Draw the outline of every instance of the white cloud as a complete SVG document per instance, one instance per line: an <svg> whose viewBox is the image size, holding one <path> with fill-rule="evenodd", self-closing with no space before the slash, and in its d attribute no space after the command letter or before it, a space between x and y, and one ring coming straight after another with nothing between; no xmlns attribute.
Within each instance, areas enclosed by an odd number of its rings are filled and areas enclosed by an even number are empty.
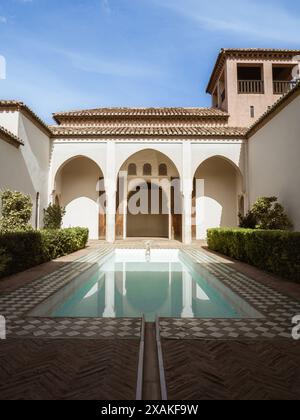
<svg viewBox="0 0 300 420"><path fill-rule="evenodd" d="M98 57L94 55L86 55L61 49L53 49L53 52L58 54L70 61L73 67L85 72L103 75L122 77L137 78L158 77L162 75L160 67L156 67L149 63L139 62L139 61L116 59L112 57Z"/></svg>
<svg viewBox="0 0 300 420"><path fill-rule="evenodd" d="M278 41L293 43L299 43L300 39L299 26L300 28L300 19L289 12L283 7L266 2L245 0L229 0L225 2L221 0L215 0L212 2L207 2L196 0L166 0L162 1L158 0L154 0L160 7L164 7L172 10L183 17L200 25L211 31L226 32L244 35L261 40Z"/></svg>
<svg viewBox="0 0 300 420"><path fill-rule="evenodd" d="M101 6L103 10L106 14L110 15L112 11L109 1L110 0L101 0Z"/></svg>

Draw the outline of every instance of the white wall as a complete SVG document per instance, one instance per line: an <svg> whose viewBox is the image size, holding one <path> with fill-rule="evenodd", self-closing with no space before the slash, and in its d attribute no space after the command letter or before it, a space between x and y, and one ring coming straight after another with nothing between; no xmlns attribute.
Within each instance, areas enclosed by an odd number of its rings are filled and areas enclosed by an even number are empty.
<svg viewBox="0 0 300 420"><path fill-rule="evenodd" d="M237 169L233 165L222 158L217 157L213 157L203 163L196 172L196 179L201 181L198 189L196 189L196 239L205 239L207 235L207 229L217 227L236 227L238 223L238 197L241 192L241 177Z"/></svg>
<svg viewBox="0 0 300 420"><path fill-rule="evenodd" d="M33 203L33 209L32 222L33 226L35 222L36 210L35 206L36 200L36 194L40 192L40 201L39 216L40 226L42 226L43 218L43 210L48 204L48 180L50 153L50 141L48 136L42 131L31 121L19 112L0 112L0 124L23 140L24 145L17 149L1 140L0 143L0 189L8 188L22 192L30 195Z"/></svg>
<svg viewBox="0 0 300 420"><path fill-rule="evenodd" d="M245 178L245 145L243 140L234 139L218 140L181 140L167 139L161 140L157 139L145 140L132 139L128 140L107 140L99 138L88 140L77 139L69 140L56 140L53 145L50 173L49 178L49 197L56 188L57 192L61 187L59 177L55 177L62 166L77 156L87 157L96 163L101 170L104 177L108 201L111 205L111 209L115 208L114 197L117 184L117 177L120 169L127 169L128 163L136 163L138 167L138 176L141 175L143 163L150 163L153 167L153 175L157 177L157 168L160 163L168 164L169 175L174 176L180 175L181 183L181 192L184 199L183 235L186 243L190 243L191 237L190 221L193 179L195 172L201 163L214 156L221 156L238 168ZM115 215L111 213L111 217L106 217L106 229L108 241L114 241L114 235ZM206 218L204 226L211 227L209 218ZM69 223L74 224L78 219L69 219ZM95 224L91 229L96 232ZM245 184L241 189L245 191Z"/></svg>
<svg viewBox="0 0 300 420"><path fill-rule="evenodd" d="M300 195L299 190L300 178L300 97L299 96L249 139L248 151L249 157L249 189L251 205L255 202L258 197L265 196L277 196L287 211L295 226L295 230L300 231Z"/></svg>
<svg viewBox="0 0 300 420"><path fill-rule="evenodd" d="M150 149L161 153L168 157L172 161L181 177L183 164L182 158L182 142L178 141L166 141L156 142L152 140L151 141L131 142L120 142L116 144L116 177L120 169L129 158L139 152L146 151ZM153 152L150 152L150 157L153 157ZM137 155L138 157L143 155ZM159 163L164 163L163 161Z"/></svg>
<svg viewBox="0 0 300 420"><path fill-rule="evenodd" d="M92 161L84 157L78 157L67 163L58 173L56 179L56 184L57 188L56 193L60 200L60 204L67 209L63 222L63 227L88 227L90 239L98 239L99 235L99 213L97 185L99 179L102 175L100 168Z"/></svg>

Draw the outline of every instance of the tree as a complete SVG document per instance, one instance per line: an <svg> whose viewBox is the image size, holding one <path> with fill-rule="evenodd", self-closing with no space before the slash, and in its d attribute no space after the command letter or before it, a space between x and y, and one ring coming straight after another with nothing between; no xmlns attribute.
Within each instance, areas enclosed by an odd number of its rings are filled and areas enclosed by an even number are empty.
<svg viewBox="0 0 300 420"><path fill-rule="evenodd" d="M286 214L284 209L282 205L278 203L278 199L275 197L260 197L255 203L252 208L245 217L240 216L240 227L247 228L253 228L265 230L288 230L293 228L293 225Z"/></svg>
<svg viewBox="0 0 300 420"><path fill-rule="evenodd" d="M0 231L6 231L6 232L18 230L31 230L32 228L29 223L31 218L32 212L32 207L31 197L27 195L20 192L14 192L10 190L4 190L0 195L2 215L0 219Z"/></svg>
<svg viewBox="0 0 300 420"><path fill-rule="evenodd" d="M62 207L58 204L51 204L45 209L44 210L44 228L47 229L53 230L54 229L60 229L62 225L63 218L66 212L65 208Z"/></svg>

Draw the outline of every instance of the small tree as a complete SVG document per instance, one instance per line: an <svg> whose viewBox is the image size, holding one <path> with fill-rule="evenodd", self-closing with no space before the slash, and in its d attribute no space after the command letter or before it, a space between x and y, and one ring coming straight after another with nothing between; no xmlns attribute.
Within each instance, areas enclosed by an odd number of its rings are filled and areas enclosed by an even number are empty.
<svg viewBox="0 0 300 420"><path fill-rule="evenodd" d="M245 217L240 216L240 227L247 228L253 228L267 230L287 230L292 229L293 225L286 214L282 205L278 203L278 199L275 197L260 197L255 203L252 208Z"/></svg>
<svg viewBox="0 0 300 420"><path fill-rule="evenodd" d="M0 194L1 206L1 211L2 215L0 219L0 230L3 231L28 230L32 229L29 223L31 218L32 212L32 207L31 197L20 192L14 192L10 190L5 190Z"/></svg>
<svg viewBox="0 0 300 420"><path fill-rule="evenodd" d="M246 216L241 216L243 215L239 214L239 218L240 222L239 226L242 228L251 229L255 229L257 224L257 219L255 215L252 211L249 211Z"/></svg>
<svg viewBox="0 0 300 420"><path fill-rule="evenodd" d="M51 204L45 209L44 210L44 228L53 230L54 229L60 229L62 225L63 218L66 212L65 208L64 208L57 204Z"/></svg>

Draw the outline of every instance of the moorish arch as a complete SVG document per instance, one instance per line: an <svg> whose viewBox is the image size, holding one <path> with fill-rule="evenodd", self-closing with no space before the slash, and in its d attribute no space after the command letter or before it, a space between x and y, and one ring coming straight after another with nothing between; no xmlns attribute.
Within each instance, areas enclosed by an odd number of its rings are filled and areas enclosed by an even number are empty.
<svg viewBox="0 0 300 420"><path fill-rule="evenodd" d="M115 162L116 163L115 170L115 174L116 178L117 178L125 163L130 160L134 156L142 156L143 154L152 153L156 152L158 155L162 155L176 168L176 172L181 180L183 174L182 167L182 145L178 143L159 144L159 142L155 142L152 144L140 142L136 142L132 143L121 143L117 144ZM142 171L140 167L140 174L142 174ZM145 161L144 163L150 163Z"/></svg>
<svg viewBox="0 0 300 420"><path fill-rule="evenodd" d="M194 175L192 202L193 211L192 232L193 239L201 240L206 238L207 234L207 229L217 227L237 227L238 223L238 213L244 213L244 186L243 176L238 166L231 160L223 156L216 155L207 159L199 165Z"/></svg>
<svg viewBox="0 0 300 420"><path fill-rule="evenodd" d="M166 155L156 150L147 148L131 155L121 166L118 176L116 227L116 239L124 239L128 237L157 237L181 240L182 234L181 198L179 171L173 161ZM140 196L146 198L148 210L147 214L145 214L144 208L132 211L130 207L136 197ZM158 197L157 201L152 197ZM137 204L139 205L139 199L137 198Z"/></svg>
<svg viewBox="0 0 300 420"><path fill-rule="evenodd" d="M99 185L103 179L103 172L96 162L88 157L79 155L71 158L62 164L55 174L54 183L54 188L52 192L52 198L67 210L63 220L63 227L75 227L77 226L89 228L89 239L105 239L105 217L103 209L101 205L101 195L104 193L103 188L99 188Z"/></svg>

